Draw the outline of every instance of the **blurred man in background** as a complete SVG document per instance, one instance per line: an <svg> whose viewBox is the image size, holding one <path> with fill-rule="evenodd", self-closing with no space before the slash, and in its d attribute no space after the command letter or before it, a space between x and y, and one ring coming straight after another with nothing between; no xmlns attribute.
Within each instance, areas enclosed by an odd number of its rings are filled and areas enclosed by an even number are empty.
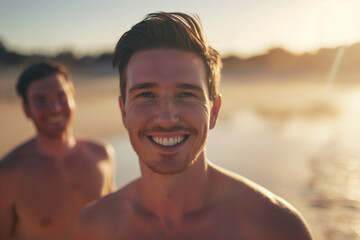
<svg viewBox="0 0 360 240"><path fill-rule="evenodd" d="M109 193L114 189L113 176L113 150L111 146L92 140L75 136L72 127L75 110L75 96L73 84L69 74L64 66L51 62L42 62L28 67L18 79L17 90L22 99L22 106L25 114L34 124L36 131L36 136L16 148L0 160L0 240L14 239L19 240L25 239L44 240L66 240L72 238L74 223L78 214L82 208L91 202ZM6 136L2 136L4 142Z"/></svg>
<svg viewBox="0 0 360 240"><path fill-rule="evenodd" d="M302 216L289 204L277 196L245 178L220 168L207 160L205 150L209 130L215 127L221 104L221 97L218 91L218 86L220 79L221 61L220 54L208 45L199 18L180 13L161 13L150 14L142 21L134 26L120 38L115 49L114 64L119 68L121 94L119 101L124 125L128 131L131 143L139 158L141 172L141 176L120 190L105 197L96 203L88 207L80 214L75 232L76 240L149 239L207 239L238 239L306 240L311 238L309 230Z"/></svg>

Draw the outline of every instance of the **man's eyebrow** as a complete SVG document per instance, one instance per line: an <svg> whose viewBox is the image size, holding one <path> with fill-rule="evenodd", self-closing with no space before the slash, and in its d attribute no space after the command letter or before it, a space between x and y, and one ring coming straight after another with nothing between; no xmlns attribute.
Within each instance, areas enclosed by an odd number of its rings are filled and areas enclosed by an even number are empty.
<svg viewBox="0 0 360 240"><path fill-rule="evenodd" d="M148 89L153 88L157 86L157 84L153 83L139 83L141 84L137 84L132 87L129 89L129 93L130 93L134 91L144 89Z"/></svg>
<svg viewBox="0 0 360 240"><path fill-rule="evenodd" d="M186 91L186 89L190 90L201 91L202 93L203 89L203 88L197 85L191 84L181 83L183 84L177 84L176 87L181 89L185 89Z"/></svg>

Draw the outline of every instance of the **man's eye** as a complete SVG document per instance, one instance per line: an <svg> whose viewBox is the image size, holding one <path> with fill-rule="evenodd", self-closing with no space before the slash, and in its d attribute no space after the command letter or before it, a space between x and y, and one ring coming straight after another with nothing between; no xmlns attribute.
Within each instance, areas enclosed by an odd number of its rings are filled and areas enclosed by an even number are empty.
<svg viewBox="0 0 360 240"><path fill-rule="evenodd" d="M185 92L181 93L177 96L182 97L194 97L196 96L192 93L188 92Z"/></svg>
<svg viewBox="0 0 360 240"><path fill-rule="evenodd" d="M42 97L38 97L34 99L34 102L37 104L45 104L46 103L46 99Z"/></svg>
<svg viewBox="0 0 360 240"><path fill-rule="evenodd" d="M138 93L137 98L141 97L148 98L152 98L156 96L152 93L150 92L144 92L139 94Z"/></svg>

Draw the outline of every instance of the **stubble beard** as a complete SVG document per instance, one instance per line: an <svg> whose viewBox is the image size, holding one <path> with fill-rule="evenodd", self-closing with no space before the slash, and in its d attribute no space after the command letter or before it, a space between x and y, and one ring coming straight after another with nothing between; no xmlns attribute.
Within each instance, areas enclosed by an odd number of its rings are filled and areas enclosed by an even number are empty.
<svg viewBox="0 0 360 240"><path fill-rule="evenodd" d="M34 124L38 133L50 139L56 140L60 140L63 139L64 136L66 136L69 130L69 128L70 122L67 122L65 126L61 129L57 130L49 130L44 127L40 126L37 122L34 122Z"/></svg>
<svg viewBox="0 0 360 240"><path fill-rule="evenodd" d="M171 158L173 157L165 156L161 156L160 159L153 161L147 161L139 160L141 161L153 172L162 175L173 175L181 173L185 171L193 165L196 161L196 159L193 159L189 161L187 160L178 160Z"/></svg>

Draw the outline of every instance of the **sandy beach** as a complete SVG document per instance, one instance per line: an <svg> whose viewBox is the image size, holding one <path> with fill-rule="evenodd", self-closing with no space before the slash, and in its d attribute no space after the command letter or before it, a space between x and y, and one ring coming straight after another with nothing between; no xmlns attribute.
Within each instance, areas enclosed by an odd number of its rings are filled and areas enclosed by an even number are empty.
<svg viewBox="0 0 360 240"><path fill-rule="evenodd" d="M360 239L360 231L356 232L356 226L344 233L336 225L331 227L318 216L328 213L336 219L338 215L330 214L332 206L337 205L333 197L319 197L319 186L323 187L325 178L319 178L319 164L326 164L326 155L318 153L331 143L335 129L339 129L339 118L343 119L344 111L344 101L350 96L358 96L359 86L351 82L345 82L326 87L323 76L280 78L275 77L259 80L259 76L243 76L241 81L236 81L239 76L225 75L221 88L223 100L217 132L210 136L208 150L213 162L247 177L265 186L290 202L301 211L312 229L315 239ZM77 110L74 126L76 132L81 135L104 140L116 145L128 142L122 123L117 100L119 93L117 76L112 76L88 79L88 76L74 76L76 92ZM2 114L0 121L1 130L0 155L4 155L13 148L33 135L34 131L31 122L25 118L21 108L21 101L11 92L6 98L2 97L0 103L0 110ZM127 154L121 154L121 146L114 146L117 151L117 175L127 170L128 162L122 158ZM358 204L360 196L352 194L352 198ZM345 221L357 222L351 216ZM352 203L354 208L358 211L359 206ZM138 168L132 162L130 168ZM221 145L217 138L224 139ZM332 205L327 205L329 200L333 200ZM331 236L341 236L341 238L335 238ZM216 149L226 149L221 152ZM335 146L341 145L336 141Z"/></svg>

